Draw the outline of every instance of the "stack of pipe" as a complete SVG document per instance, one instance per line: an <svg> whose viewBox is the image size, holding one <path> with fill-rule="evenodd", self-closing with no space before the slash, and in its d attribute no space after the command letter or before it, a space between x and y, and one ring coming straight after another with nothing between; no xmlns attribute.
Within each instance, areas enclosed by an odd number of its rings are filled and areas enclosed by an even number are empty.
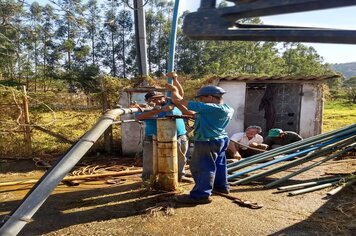
<svg viewBox="0 0 356 236"><path fill-rule="evenodd" d="M228 178L232 185L241 184L245 184L291 168L320 157L321 156L326 156L325 158L319 161L315 162L308 166L300 169L280 179L266 185L268 188L279 184L303 172L311 169L325 162L351 151L356 148L356 124L353 124L330 132L315 136L275 149L232 163L227 166L229 174ZM244 176L248 173L280 163L289 160L293 160L287 163L241 179L235 180L236 178ZM263 163L250 167L251 165L263 162ZM331 153L334 153L328 157L327 155ZM278 156L280 158L273 159Z"/></svg>

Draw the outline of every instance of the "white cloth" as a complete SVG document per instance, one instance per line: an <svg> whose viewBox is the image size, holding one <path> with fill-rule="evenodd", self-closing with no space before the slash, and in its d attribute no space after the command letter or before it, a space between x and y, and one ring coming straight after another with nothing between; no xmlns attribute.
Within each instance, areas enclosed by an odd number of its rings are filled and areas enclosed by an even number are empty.
<svg viewBox="0 0 356 236"><path fill-rule="evenodd" d="M230 140L240 143L244 145L248 146L254 142L258 144L262 144L263 142L263 137L261 135L257 134L251 139L248 139L248 138L245 133L246 132L239 132L241 133L236 133L231 136ZM241 147L241 149L245 150L248 148L244 147Z"/></svg>

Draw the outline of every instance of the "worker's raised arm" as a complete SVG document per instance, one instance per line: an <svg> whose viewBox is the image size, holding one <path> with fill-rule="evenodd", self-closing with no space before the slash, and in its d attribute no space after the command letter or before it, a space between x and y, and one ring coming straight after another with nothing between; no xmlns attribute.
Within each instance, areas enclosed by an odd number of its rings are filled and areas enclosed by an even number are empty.
<svg viewBox="0 0 356 236"><path fill-rule="evenodd" d="M184 91L178 79L178 76L176 72L170 72L166 75L168 78L172 78L173 80L173 84L176 88L177 86L178 92L182 97L184 97Z"/></svg>
<svg viewBox="0 0 356 236"><path fill-rule="evenodd" d="M171 91L171 98L173 103L178 106L181 105L188 107L188 101L183 99L183 96L180 95L179 92L178 88L175 86L167 83L166 85L166 89L170 91Z"/></svg>

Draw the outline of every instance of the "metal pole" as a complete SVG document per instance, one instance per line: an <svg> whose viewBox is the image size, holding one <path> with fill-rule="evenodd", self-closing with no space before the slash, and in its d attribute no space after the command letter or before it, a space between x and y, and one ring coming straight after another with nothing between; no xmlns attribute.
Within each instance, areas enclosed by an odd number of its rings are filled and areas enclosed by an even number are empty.
<svg viewBox="0 0 356 236"><path fill-rule="evenodd" d="M302 158L300 158L284 165L278 166L274 168L265 171L245 178L230 184L245 184L250 182L279 172L293 167L312 160L317 157L321 156L325 154L344 147L354 142L354 138L353 137L350 139L334 144L331 145L319 151L316 151Z"/></svg>
<svg viewBox="0 0 356 236"><path fill-rule="evenodd" d="M330 182L332 183L327 183L320 185L304 189L294 191L289 193L289 194L287 195L292 196L305 193L309 192L314 191L325 188L335 185L339 183L339 179L338 181Z"/></svg>
<svg viewBox="0 0 356 236"><path fill-rule="evenodd" d="M240 165L241 163L254 161L254 160L258 159L262 160L261 159L267 156L279 155L282 154L294 151L304 146L304 145L311 144L315 141L322 141L321 139L332 136L333 135L343 131L347 131L352 129L356 127L356 124L351 124L353 125L346 126L339 129L322 134L315 136L310 137L306 139L293 143L271 150L267 151L267 152L255 155L251 157L240 160L240 161L229 164L227 167L230 168L234 166Z"/></svg>
<svg viewBox="0 0 356 236"><path fill-rule="evenodd" d="M341 179L342 179L342 177L338 177L336 178L331 178L317 181L313 181L299 184L284 186L277 188L279 190L284 191L288 191L296 189L308 187L316 185L318 185L331 182L338 181Z"/></svg>
<svg viewBox="0 0 356 236"><path fill-rule="evenodd" d="M337 157L350 151L354 149L355 149L356 144L352 144L354 145L348 147L345 149L330 156L323 159L323 160L316 162L309 166L303 168L284 177L280 179L270 183L265 186L267 187L271 187L279 184L291 178L315 167L327 161Z"/></svg>
<svg viewBox="0 0 356 236"><path fill-rule="evenodd" d="M342 189L346 187L354 184L355 182L356 184L356 179L355 177L352 179L350 179L341 185L336 188L332 190L327 193L327 196L332 196L336 194L342 190Z"/></svg>
<svg viewBox="0 0 356 236"><path fill-rule="evenodd" d="M49 170L41 178L37 183L25 197L17 208L3 221L5 221L0 229L0 235L5 236L10 236L17 235L45 201L53 190L62 180L66 175L80 160L91 147L95 143L108 127L112 125L113 121L123 114L128 114L140 111L136 108L128 109L123 108L121 109L114 109L105 113L99 120L65 155Z"/></svg>
<svg viewBox="0 0 356 236"><path fill-rule="evenodd" d="M281 154L290 153L298 150L302 150L304 148L308 148L313 145L330 140L331 139L341 137L345 135L349 135L351 133L356 132L356 127L352 128L339 132L328 137L324 137L320 139L313 140L309 142L309 141L305 144L302 142L305 140L303 140L287 145L281 147L273 150L268 151L262 154L255 155L252 160L245 161L244 163L239 162L231 163L235 166L232 166L228 168L228 172L230 173L234 172L234 171L262 161ZM283 149L288 148L287 151Z"/></svg>
<svg viewBox="0 0 356 236"><path fill-rule="evenodd" d="M168 68L168 72L174 71L174 66L175 52L176 40L176 36L178 20L179 0L176 0L175 3L174 7L172 20L171 25L170 41L169 48L169 53ZM173 84L173 78L168 78L167 81L169 84ZM166 92L167 97L171 98L171 92L169 91ZM170 103L170 99L169 98L168 103Z"/></svg>
<svg viewBox="0 0 356 236"><path fill-rule="evenodd" d="M143 0L134 0L134 12L135 28L136 38L137 58L139 74L143 76L148 76L147 55L146 32L145 15L144 9L143 4L144 6Z"/></svg>
<svg viewBox="0 0 356 236"><path fill-rule="evenodd" d="M339 141L345 138L346 137L340 137L342 138L333 139L327 142L319 144L316 145L311 148L298 152L279 158L275 160L270 161L266 163L261 164L250 168L246 170L244 170L228 176L228 178L229 180L253 171L258 170L271 165L299 156L303 155L312 151L326 146Z"/></svg>
<svg viewBox="0 0 356 236"><path fill-rule="evenodd" d="M167 191L173 191L177 189L178 183L178 168L177 164L178 160L177 155L177 140L176 123L174 119L158 119L157 122L157 165L158 183L161 189Z"/></svg>

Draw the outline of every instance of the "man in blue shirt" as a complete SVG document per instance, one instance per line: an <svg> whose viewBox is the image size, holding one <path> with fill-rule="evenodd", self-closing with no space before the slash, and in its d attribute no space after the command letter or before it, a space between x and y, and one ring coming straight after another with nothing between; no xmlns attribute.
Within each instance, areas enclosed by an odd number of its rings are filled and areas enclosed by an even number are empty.
<svg viewBox="0 0 356 236"><path fill-rule="evenodd" d="M224 103L222 97L225 92L222 88L215 86L210 86L202 87L197 93L196 98L200 101L188 101L183 99L176 86L168 84L166 88L172 92L172 101L183 113L189 115L193 112L195 113L194 136L194 149L190 164L190 169L195 182L195 186L191 191L189 195L181 195L176 197L177 202L196 204L203 204L211 202L211 198L212 190L224 193L229 193L227 178L226 156L225 152L227 149L229 140L225 129L232 117L234 111L231 107Z"/></svg>
<svg viewBox="0 0 356 236"><path fill-rule="evenodd" d="M142 180L149 180L153 173L153 145L152 136L157 134L157 118L164 118L168 113L172 115L182 115L182 112L177 108L172 105L166 105L166 99L163 93L155 91L146 93L145 98L146 102L156 104L154 105L161 108L149 111L140 113L136 113L136 118L145 122L145 135L143 147L143 167ZM184 120L179 118L180 119L176 119L177 134L178 168L178 181L180 182L189 180L184 176L185 174L184 168L186 161L186 155L188 147L188 139L186 135L187 131L186 132ZM176 85L180 86L176 76L173 81Z"/></svg>

